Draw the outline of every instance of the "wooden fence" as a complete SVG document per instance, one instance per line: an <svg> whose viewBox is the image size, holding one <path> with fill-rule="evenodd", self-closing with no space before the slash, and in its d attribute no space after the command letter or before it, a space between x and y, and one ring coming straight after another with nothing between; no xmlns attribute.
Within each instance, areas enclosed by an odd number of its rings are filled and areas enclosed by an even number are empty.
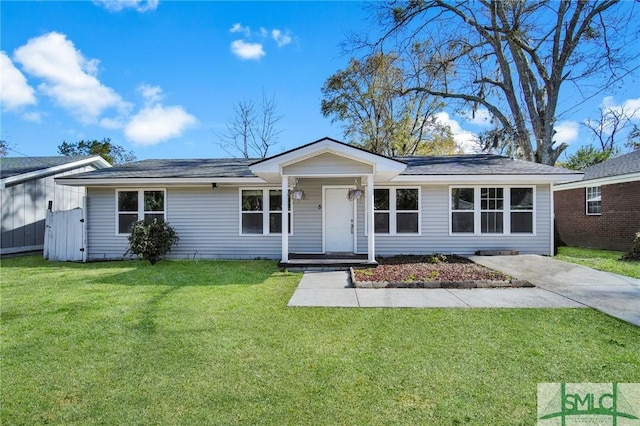
<svg viewBox="0 0 640 426"><path fill-rule="evenodd" d="M86 260L85 241L85 222L82 208L76 208L75 209L63 211L47 211L45 223L44 258L54 261L74 261L83 262Z"/></svg>

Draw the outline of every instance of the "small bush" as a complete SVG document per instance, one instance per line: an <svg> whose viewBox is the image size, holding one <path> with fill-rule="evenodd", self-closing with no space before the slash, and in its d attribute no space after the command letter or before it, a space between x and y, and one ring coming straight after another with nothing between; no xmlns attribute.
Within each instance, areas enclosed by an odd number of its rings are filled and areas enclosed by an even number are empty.
<svg viewBox="0 0 640 426"><path fill-rule="evenodd" d="M148 260L153 265L171 250L171 247L179 241L176 231L166 222L159 222L155 219L152 221L138 221L133 223L130 236L128 238L129 242L129 246L124 255L130 254L137 255L140 259Z"/></svg>
<svg viewBox="0 0 640 426"><path fill-rule="evenodd" d="M620 258L620 260L629 261L640 261L640 232L639 232L635 234L634 245L631 250L631 251L627 253Z"/></svg>

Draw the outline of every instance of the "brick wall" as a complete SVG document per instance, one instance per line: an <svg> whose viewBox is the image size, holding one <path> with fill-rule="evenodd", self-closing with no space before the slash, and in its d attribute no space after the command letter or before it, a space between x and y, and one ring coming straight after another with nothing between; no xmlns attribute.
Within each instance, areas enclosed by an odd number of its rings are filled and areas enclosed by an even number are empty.
<svg viewBox="0 0 640 426"><path fill-rule="evenodd" d="M601 186L602 215L586 215L586 208L585 204L586 192L585 188L580 188L554 192L555 214L557 233L562 242L570 246L628 251L632 248L635 233L640 231L640 181Z"/></svg>

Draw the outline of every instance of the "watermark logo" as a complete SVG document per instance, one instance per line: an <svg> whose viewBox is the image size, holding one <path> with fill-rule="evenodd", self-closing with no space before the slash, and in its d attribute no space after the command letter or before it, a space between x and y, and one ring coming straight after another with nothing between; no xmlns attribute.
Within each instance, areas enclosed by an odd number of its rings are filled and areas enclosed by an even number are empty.
<svg viewBox="0 0 640 426"><path fill-rule="evenodd" d="M636 383L539 383L537 404L538 426L570 426L585 425L640 426L640 384Z"/></svg>

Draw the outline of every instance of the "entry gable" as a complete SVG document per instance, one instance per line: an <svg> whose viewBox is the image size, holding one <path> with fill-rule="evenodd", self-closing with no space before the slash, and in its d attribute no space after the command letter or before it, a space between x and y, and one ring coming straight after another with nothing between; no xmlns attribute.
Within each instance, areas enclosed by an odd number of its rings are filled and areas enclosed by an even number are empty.
<svg viewBox="0 0 640 426"><path fill-rule="evenodd" d="M252 164L250 168L253 174L271 182L280 181L282 175L316 176L325 175L343 176L373 174L378 181L386 181L400 174L406 167L406 163L360 149L329 138L325 138L320 140Z"/></svg>

